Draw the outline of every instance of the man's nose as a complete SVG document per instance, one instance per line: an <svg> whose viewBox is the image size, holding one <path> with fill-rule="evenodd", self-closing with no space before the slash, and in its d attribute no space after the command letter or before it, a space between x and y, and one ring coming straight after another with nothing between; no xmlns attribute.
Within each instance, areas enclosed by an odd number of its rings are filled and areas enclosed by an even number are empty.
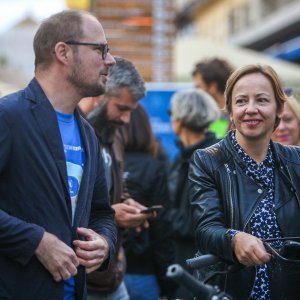
<svg viewBox="0 0 300 300"><path fill-rule="evenodd" d="M116 62L114 58L110 52L108 52L106 57L104 61L106 65L112 66L112 65L116 64Z"/></svg>
<svg viewBox="0 0 300 300"><path fill-rule="evenodd" d="M130 122L131 112L129 111L125 111L127 112L123 112L121 116L121 120L124 124L128 124Z"/></svg>

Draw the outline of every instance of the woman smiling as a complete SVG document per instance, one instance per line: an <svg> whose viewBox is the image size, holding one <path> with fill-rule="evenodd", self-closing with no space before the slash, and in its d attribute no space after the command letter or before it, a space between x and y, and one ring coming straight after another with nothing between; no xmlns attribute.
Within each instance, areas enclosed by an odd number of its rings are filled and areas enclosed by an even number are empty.
<svg viewBox="0 0 300 300"><path fill-rule="evenodd" d="M236 299L271 299L272 292L268 270L268 266L271 256L266 250L263 243L264 239L272 238L277 239L283 237L300 236L300 210L299 206L300 186L292 184L300 181L300 148L284 146L271 141L272 132L278 126L286 98L277 74L270 66L253 64L237 69L228 79L225 92L226 106L234 129L228 133L226 137L216 145L203 150L197 150L194 154L190 168L189 177L190 186L189 195L192 207L194 223L196 227L196 245L202 254L211 253L230 263L239 263L247 267L218 278L222 288ZM271 245L278 248L281 244L277 241ZM213 276L214 280L219 276Z"/></svg>

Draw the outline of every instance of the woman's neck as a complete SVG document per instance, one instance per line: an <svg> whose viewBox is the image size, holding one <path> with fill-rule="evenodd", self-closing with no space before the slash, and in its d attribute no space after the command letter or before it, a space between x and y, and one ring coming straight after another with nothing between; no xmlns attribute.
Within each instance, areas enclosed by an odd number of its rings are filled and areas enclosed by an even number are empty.
<svg viewBox="0 0 300 300"><path fill-rule="evenodd" d="M195 132L188 129L184 128L181 133L180 135L180 139L185 147L191 146L196 144L199 143L205 139L205 133L203 132Z"/></svg>
<svg viewBox="0 0 300 300"><path fill-rule="evenodd" d="M270 138L266 139L263 141L260 139L245 139L242 134L237 131L235 133L236 139L238 143L245 152L254 160L259 164L264 160L267 154L270 141Z"/></svg>

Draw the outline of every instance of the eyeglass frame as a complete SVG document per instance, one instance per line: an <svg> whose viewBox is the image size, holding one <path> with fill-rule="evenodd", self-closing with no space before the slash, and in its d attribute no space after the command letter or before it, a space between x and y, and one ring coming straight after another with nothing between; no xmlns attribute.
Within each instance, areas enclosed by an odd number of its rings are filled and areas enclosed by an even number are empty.
<svg viewBox="0 0 300 300"><path fill-rule="evenodd" d="M100 49L102 55L102 59L105 60L110 49L109 48L107 42L106 44L102 43L97 43L79 42L75 41L71 40L72 41L65 41L64 43L68 45L76 45L91 46L98 47L96 48Z"/></svg>

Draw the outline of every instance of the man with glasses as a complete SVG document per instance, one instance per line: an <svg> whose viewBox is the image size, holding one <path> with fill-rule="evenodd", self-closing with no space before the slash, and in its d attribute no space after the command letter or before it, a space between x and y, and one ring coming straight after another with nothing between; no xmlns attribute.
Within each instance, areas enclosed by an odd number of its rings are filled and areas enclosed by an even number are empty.
<svg viewBox="0 0 300 300"><path fill-rule="evenodd" d="M80 115L76 107L82 97L101 95L104 91L108 70L116 62L109 52L103 28L97 19L89 13L69 10L53 15L42 23L34 38L35 66L35 77L25 89L0 99L0 245L0 299L86 299L86 274L96 270L105 270L115 253L116 239L116 226L114 220L114 212L109 203L103 162L98 141L91 127Z"/></svg>

